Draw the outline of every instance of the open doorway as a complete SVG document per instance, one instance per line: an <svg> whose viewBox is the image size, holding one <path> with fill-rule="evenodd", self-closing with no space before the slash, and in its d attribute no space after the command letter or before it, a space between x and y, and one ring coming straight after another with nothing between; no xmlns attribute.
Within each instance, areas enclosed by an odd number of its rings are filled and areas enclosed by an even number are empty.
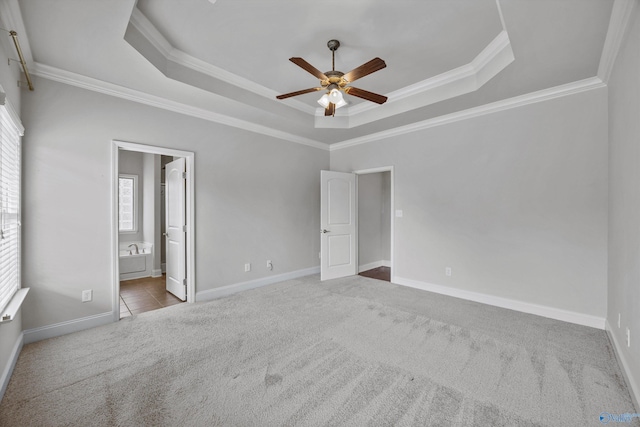
<svg viewBox="0 0 640 427"><path fill-rule="evenodd" d="M115 320L187 301L194 301L193 258L193 153L129 143L114 141L113 162L114 185L113 198L114 226L114 285L113 314Z"/></svg>
<svg viewBox="0 0 640 427"><path fill-rule="evenodd" d="M367 173L358 173L358 271L359 275L385 281L391 281L391 171L386 171Z"/></svg>
<svg viewBox="0 0 640 427"><path fill-rule="evenodd" d="M392 214L394 207L394 170L392 166L378 168L356 171L350 173L322 170L320 176L321 185L320 190L320 276L322 281L356 275L360 272L386 266L389 270L390 281L394 282L394 225ZM379 202L361 201L364 206L363 210L377 218L377 226L370 227L366 223L361 232L364 238L360 236L358 224L360 218L358 202L358 181L361 176L378 173L378 190L371 192ZM367 179L363 177L363 186L367 187L365 183ZM363 242L361 247L358 240L362 238ZM358 253L359 246L364 255ZM388 223L388 233L384 231ZM367 210L369 204L374 207ZM383 215L389 219L383 221Z"/></svg>

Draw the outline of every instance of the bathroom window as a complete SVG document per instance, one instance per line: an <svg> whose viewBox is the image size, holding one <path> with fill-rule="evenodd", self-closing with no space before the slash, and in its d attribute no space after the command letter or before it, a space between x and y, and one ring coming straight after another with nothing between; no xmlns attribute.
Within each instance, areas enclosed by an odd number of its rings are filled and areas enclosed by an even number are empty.
<svg viewBox="0 0 640 427"><path fill-rule="evenodd" d="M119 232L128 233L126 232L132 233L137 232L138 217L137 190L137 175L123 175L122 173L119 177Z"/></svg>
<svg viewBox="0 0 640 427"><path fill-rule="evenodd" d="M21 266L20 251L20 228L21 184L20 180L21 172L21 136L23 132L22 126L14 120L4 104L0 108L0 310L3 310L0 316L5 314L4 309L21 286L20 273Z"/></svg>

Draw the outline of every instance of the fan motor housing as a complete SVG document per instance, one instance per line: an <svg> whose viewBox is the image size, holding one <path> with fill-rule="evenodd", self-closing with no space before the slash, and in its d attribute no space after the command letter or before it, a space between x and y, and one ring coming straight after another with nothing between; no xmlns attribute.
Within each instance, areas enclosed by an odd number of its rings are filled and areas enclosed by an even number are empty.
<svg viewBox="0 0 640 427"><path fill-rule="evenodd" d="M344 73L340 71L336 71L332 70L333 71L328 71L324 73L328 78L327 80L322 80L320 84L324 87L334 84L341 88L347 85L346 81L343 77Z"/></svg>
<svg viewBox="0 0 640 427"><path fill-rule="evenodd" d="M338 40L332 39L327 42L327 45L330 50L333 51L337 50L340 46L340 42Z"/></svg>

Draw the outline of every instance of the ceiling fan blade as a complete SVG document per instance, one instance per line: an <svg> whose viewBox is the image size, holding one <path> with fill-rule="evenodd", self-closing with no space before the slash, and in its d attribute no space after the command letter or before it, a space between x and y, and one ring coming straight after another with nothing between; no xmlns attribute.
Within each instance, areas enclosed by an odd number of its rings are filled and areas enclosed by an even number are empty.
<svg viewBox="0 0 640 427"><path fill-rule="evenodd" d="M352 82L358 79L380 70L386 67L386 63L380 58L376 57L370 61L344 74L343 78L349 82Z"/></svg>
<svg viewBox="0 0 640 427"><path fill-rule="evenodd" d="M281 95L279 95L275 98L279 99L283 99L304 94L318 91L324 89L321 87L314 87L316 88L311 88L298 91L285 94Z"/></svg>
<svg viewBox="0 0 640 427"><path fill-rule="evenodd" d="M333 116L335 113L335 104L331 103L329 103L325 110L325 116Z"/></svg>
<svg viewBox="0 0 640 427"><path fill-rule="evenodd" d="M380 104L382 104L386 102L388 98L385 96L381 95L361 89L354 87L349 86L344 89L347 94L351 95L370 101Z"/></svg>
<svg viewBox="0 0 640 427"><path fill-rule="evenodd" d="M326 75L313 66L303 59L299 57L293 57L289 59L289 60L321 80L327 80L328 78Z"/></svg>

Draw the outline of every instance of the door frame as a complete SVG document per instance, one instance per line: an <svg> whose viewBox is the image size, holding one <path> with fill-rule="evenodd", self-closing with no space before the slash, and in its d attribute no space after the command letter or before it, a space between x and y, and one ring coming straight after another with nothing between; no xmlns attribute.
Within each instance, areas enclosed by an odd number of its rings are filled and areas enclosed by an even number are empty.
<svg viewBox="0 0 640 427"><path fill-rule="evenodd" d="M119 150L122 150L186 158L186 198L185 202L186 212L186 257L187 291L187 303L195 303L195 234L194 230L195 222L195 173L194 169L195 153L191 152L117 140L112 140L112 170L111 185L112 189L111 204L112 210L111 214L112 224L112 249L111 253L112 263L112 308L113 322L120 321L119 295L120 293L118 211Z"/></svg>
<svg viewBox="0 0 640 427"><path fill-rule="evenodd" d="M395 262L394 236L395 232L395 203L394 166L386 166L382 167L372 168L353 171L356 176L375 173L390 172L390 207L389 211L390 219L390 245L391 283L395 282L396 275ZM356 216L359 216L358 199L358 179L356 179ZM359 235L356 233L356 245L359 245ZM359 266L359 260L357 262Z"/></svg>

